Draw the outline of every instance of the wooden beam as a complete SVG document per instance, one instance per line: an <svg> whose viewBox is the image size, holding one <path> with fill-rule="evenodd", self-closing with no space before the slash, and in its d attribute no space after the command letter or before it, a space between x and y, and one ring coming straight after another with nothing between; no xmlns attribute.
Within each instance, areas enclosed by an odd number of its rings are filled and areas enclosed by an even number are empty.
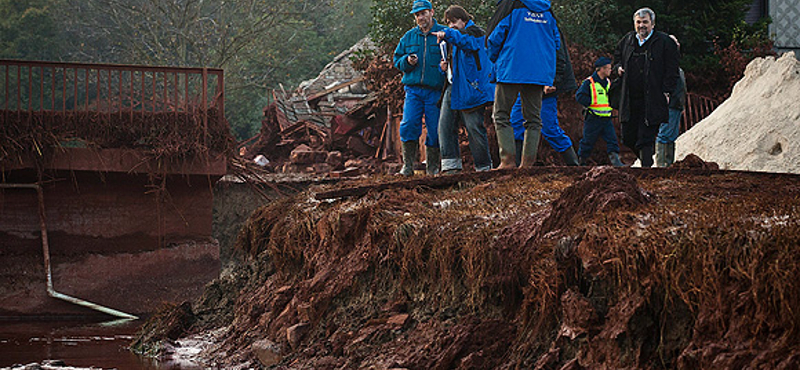
<svg viewBox="0 0 800 370"><path fill-rule="evenodd" d="M344 88L362 81L366 80L366 76L361 76L357 78L350 81L339 84L325 90L316 93L310 96L305 100L312 101L321 97L329 94L340 89Z"/></svg>

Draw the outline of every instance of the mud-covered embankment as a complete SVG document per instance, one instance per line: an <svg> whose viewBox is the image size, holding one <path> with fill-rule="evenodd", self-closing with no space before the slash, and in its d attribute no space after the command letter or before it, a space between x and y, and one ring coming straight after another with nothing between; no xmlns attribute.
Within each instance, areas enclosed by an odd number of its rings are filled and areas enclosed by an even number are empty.
<svg viewBox="0 0 800 370"><path fill-rule="evenodd" d="M319 201L312 194L345 184L317 188L255 211L239 236L238 246L250 260L208 287L202 300L163 313L149 322L133 347L156 355L172 339L202 333L213 339L200 357L210 366L336 369L499 369L524 368L549 369L682 369L797 368L800 362L798 343L800 264L800 184L797 176L699 170L643 170L600 167L582 173L569 169L507 172L479 180L464 175L450 186L404 188L388 186L361 196Z"/></svg>

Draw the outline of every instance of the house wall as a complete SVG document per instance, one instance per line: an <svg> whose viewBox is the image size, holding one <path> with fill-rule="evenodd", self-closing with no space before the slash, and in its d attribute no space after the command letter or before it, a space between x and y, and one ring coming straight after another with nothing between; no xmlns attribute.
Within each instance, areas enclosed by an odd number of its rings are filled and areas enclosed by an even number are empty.
<svg viewBox="0 0 800 370"><path fill-rule="evenodd" d="M770 27L770 34L775 35L775 47L780 51L788 51L793 50L796 52L796 56L800 57L797 53L800 49L800 3L796 0L770 0L769 5L769 14L772 20Z"/></svg>

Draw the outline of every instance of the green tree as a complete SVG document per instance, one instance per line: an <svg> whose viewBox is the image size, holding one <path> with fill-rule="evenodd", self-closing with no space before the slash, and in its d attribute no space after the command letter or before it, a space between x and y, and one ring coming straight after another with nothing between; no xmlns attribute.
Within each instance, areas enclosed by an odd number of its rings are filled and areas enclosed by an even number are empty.
<svg viewBox="0 0 800 370"><path fill-rule="evenodd" d="M184 66L203 66L223 68L226 74L226 114L238 138L246 138L259 130L263 106L269 101L269 90L281 84L291 86L316 74L331 58L366 34L368 17L347 15L369 7L369 0L313 0L291 1L265 0L214 1L192 0L64 0L62 11L71 15L62 20L61 26L69 36L67 59L86 62Z"/></svg>
<svg viewBox="0 0 800 370"><path fill-rule="evenodd" d="M410 13L412 2L407 0L375 0L371 8L372 12L372 20L369 25L371 38L379 44L392 48L407 31L415 26L414 18ZM474 22L481 27L485 27L495 8L494 1L466 0L461 2L447 1L441 2L433 1L434 17L440 23L445 10L451 5L459 5L465 8L474 18Z"/></svg>
<svg viewBox="0 0 800 370"><path fill-rule="evenodd" d="M616 19L618 5L614 2L603 0L553 0L552 9L557 18L560 31L564 33L570 43L597 50L609 49L613 48L621 35L612 27Z"/></svg>
<svg viewBox="0 0 800 370"><path fill-rule="evenodd" d="M6 58L36 60L58 60L63 50L62 47L63 43L54 18L53 6L54 0L0 0L0 58Z"/></svg>
<svg viewBox="0 0 800 370"><path fill-rule="evenodd" d="M766 22L755 27L744 24L744 15L751 0L652 0L645 4L638 0L552 0L552 9L558 19L559 27L571 43L606 53L612 53L618 40L626 33L633 30L632 16L634 11L646 5L656 12L656 29L676 35L681 42L683 55L682 66L688 70L700 70L720 66L719 57L714 54L715 46L726 48L735 39L746 40L751 44L766 41ZM406 31L414 26L413 17L409 14L410 0L376 0L372 8L373 17L369 32L376 41L389 47L393 46ZM476 24L484 26L494 12L496 1L467 1L458 2L474 15ZM433 2L438 18L451 2Z"/></svg>
<svg viewBox="0 0 800 370"><path fill-rule="evenodd" d="M712 67L719 64L719 58L714 53L714 44L726 47L734 40L735 33L746 28L744 17L751 0L653 0L646 4L656 12L656 29L675 35L681 42L682 59L681 63L684 68L690 71ZM620 36L633 29L632 19L634 11L643 6L640 2L633 0L616 0L617 5L613 17L616 21L611 24L612 29Z"/></svg>

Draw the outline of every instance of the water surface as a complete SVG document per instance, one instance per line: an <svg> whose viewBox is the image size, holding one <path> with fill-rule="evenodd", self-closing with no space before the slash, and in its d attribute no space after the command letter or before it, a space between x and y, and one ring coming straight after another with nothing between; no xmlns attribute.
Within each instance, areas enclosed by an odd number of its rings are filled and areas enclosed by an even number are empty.
<svg viewBox="0 0 800 370"><path fill-rule="evenodd" d="M178 369L189 370L201 369L202 367L162 363L152 359L139 357L126 349L144 320L104 323L81 321L0 321L0 369L19 364L40 363L45 360L63 360L68 366L126 370L174 370Z"/></svg>

